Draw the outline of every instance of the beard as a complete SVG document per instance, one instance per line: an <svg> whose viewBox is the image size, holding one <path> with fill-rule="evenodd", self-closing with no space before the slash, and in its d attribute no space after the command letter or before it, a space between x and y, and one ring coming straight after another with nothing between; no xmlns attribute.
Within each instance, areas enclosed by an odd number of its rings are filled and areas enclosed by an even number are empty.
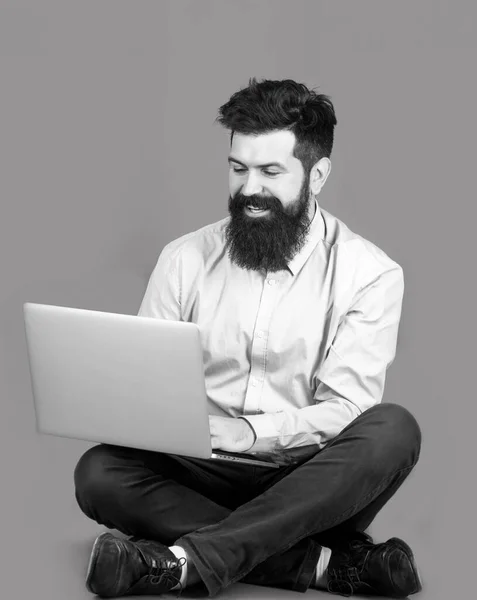
<svg viewBox="0 0 477 600"><path fill-rule="evenodd" d="M287 265L302 248L306 240L310 224L310 219L308 215L309 205L309 174L304 179L298 198L289 206L284 208L279 200L273 196L263 196L255 195L245 196L238 192L233 198L229 196L229 211L231 218L225 230L226 246L231 261L242 268L250 270L262 270L273 272L286 269ZM269 209L269 213L262 216L252 217L246 214L245 209L247 205L259 208Z"/></svg>

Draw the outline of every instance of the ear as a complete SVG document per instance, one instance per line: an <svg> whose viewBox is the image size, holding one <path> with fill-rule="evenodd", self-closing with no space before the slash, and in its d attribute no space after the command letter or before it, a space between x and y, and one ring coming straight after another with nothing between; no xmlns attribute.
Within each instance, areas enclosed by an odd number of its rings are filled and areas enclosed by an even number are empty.
<svg viewBox="0 0 477 600"><path fill-rule="evenodd" d="M312 194L316 195L320 192L330 173L331 169L331 162L329 158L323 156L312 168L310 174L310 189Z"/></svg>

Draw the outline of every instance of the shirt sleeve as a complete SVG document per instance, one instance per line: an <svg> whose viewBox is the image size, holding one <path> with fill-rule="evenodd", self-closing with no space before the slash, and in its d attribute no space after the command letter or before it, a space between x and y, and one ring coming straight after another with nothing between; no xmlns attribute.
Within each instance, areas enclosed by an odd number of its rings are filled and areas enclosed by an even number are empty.
<svg viewBox="0 0 477 600"><path fill-rule="evenodd" d="M151 275L141 304L139 309L138 316L169 320L181 320L181 302L177 263L169 245L164 248L159 257L155 267Z"/></svg>
<svg viewBox="0 0 477 600"><path fill-rule="evenodd" d="M324 361L316 373L317 384L313 405L292 411L245 416L256 433L256 441L250 452L271 452L314 444L323 447L364 411L381 402L385 383L386 371L395 358L404 289L403 270L396 262L394 267L375 276L356 293L350 307L338 326L337 332Z"/></svg>

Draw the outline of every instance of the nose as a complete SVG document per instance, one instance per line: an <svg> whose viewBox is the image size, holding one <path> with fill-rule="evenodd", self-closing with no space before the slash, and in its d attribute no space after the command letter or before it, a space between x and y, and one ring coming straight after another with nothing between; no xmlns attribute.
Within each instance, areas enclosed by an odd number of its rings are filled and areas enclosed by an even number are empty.
<svg viewBox="0 0 477 600"><path fill-rule="evenodd" d="M262 188L258 177L249 171L249 173L246 180L242 187L241 191L243 195L248 196L260 193Z"/></svg>

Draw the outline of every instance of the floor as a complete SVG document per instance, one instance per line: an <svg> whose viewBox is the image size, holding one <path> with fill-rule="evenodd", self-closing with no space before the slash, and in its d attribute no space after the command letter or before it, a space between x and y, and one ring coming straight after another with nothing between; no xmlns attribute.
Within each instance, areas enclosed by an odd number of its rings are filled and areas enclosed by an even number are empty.
<svg viewBox="0 0 477 600"><path fill-rule="evenodd" d="M66 531L45 543L41 557L42 573L36 572L35 565L30 562L26 567L24 573L28 579L21 582L26 585L20 586L17 579L16 586L19 593L8 597L1 595L3 600L17 600L31 598L38 600L88 600L98 597L92 595L83 584L93 542L96 536L106 529L86 523L82 533L77 535L73 539ZM221 600L287 600L303 598L322 600L329 600L334 597L339 598L324 591L314 590L309 590L304 594L291 591L237 583L226 590L220 595ZM184 591L181 597L186 599L198 598L197 593ZM28 555L28 561L35 560L35 553ZM173 598L173 594L162 595L163 598ZM427 595L420 594L419 600L425 600ZM134 596L138 598L145 596Z"/></svg>

